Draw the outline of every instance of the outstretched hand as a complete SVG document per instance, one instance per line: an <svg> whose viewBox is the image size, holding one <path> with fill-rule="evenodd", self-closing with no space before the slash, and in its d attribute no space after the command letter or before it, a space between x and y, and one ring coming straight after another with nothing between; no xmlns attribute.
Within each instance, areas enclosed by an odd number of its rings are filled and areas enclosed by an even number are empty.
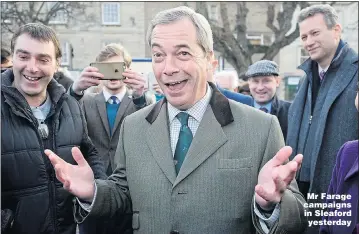
<svg viewBox="0 0 359 234"><path fill-rule="evenodd" d="M92 202L94 195L95 189L94 180L94 176L93 172L91 168L83 156L81 152L78 147L73 147L71 151L74 159L78 165L73 165L66 162L50 150L45 150L45 154L47 155L51 162L54 167L57 179L62 183L64 188L77 197L88 202Z"/></svg>
<svg viewBox="0 0 359 234"><path fill-rule="evenodd" d="M289 158L292 153L292 148L288 146L285 146L277 152L277 154L263 166L258 176L258 183L255 188L255 201L261 208L265 210L269 210L273 208L276 204L280 202L284 193L288 186L295 177L297 170L299 169L303 159L303 155L299 154L295 156L293 160L285 164L284 164Z"/></svg>

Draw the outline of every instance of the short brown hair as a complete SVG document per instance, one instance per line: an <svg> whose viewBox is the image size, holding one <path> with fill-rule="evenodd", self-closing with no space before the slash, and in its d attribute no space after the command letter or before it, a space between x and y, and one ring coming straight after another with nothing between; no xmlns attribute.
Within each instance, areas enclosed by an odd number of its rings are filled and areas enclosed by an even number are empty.
<svg viewBox="0 0 359 234"><path fill-rule="evenodd" d="M132 60L131 56L130 55L127 51L121 44L116 43L112 43L107 45L100 51L100 52L98 56L96 58L96 62L101 62L105 61L105 60L115 56L121 56L125 59L124 60L126 67L130 67Z"/></svg>
<svg viewBox="0 0 359 234"><path fill-rule="evenodd" d="M42 42L48 42L52 41L54 45L55 49L55 55L56 59L62 58L62 54L59 41L55 32L52 28L40 23L29 23L22 26L14 33L12 38L11 41L11 50L13 54L14 52L15 44L18 37L23 34L27 34L32 38L38 40Z"/></svg>

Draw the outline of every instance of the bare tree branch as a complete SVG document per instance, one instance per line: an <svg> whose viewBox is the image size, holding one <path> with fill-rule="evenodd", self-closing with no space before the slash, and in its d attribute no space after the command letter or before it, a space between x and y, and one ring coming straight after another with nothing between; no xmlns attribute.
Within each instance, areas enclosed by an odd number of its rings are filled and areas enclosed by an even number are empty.
<svg viewBox="0 0 359 234"><path fill-rule="evenodd" d="M244 52L247 51L248 51L248 43L249 45L247 38L247 27L246 25L247 15L249 11L247 7L246 6L246 2L237 2L236 5L237 5L236 24L235 29L236 31L237 41L240 42L241 47L242 47Z"/></svg>
<svg viewBox="0 0 359 234"><path fill-rule="evenodd" d="M45 4L45 2L42 2L35 16L35 19L39 17L39 13L40 14L42 9Z"/></svg>
<svg viewBox="0 0 359 234"><path fill-rule="evenodd" d="M290 34L286 36L286 35L291 28L292 27L291 23L294 12L298 4L301 10L302 9L309 6L309 2L283 2L283 12L278 13L277 19L280 26L280 30L279 28L280 33L277 34L275 40L270 47L268 47L262 59L266 59L270 60L274 58L279 52L282 48L290 44L296 40L299 36L299 26L297 23L295 30Z"/></svg>
<svg viewBox="0 0 359 234"><path fill-rule="evenodd" d="M267 15L267 19L266 26L274 32L276 36L279 34L279 31L275 25L274 27L275 10L275 5L272 3L268 3Z"/></svg>
<svg viewBox="0 0 359 234"><path fill-rule="evenodd" d="M51 8L45 6L50 6L45 4L51 4L48 2L1 2L1 12L2 32L8 32L12 33L19 27L27 23L42 23L48 25L51 20L55 18L57 14L61 13L65 13L68 21L72 18L78 22L84 22L87 20L82 16L85 16L86 3L82 2L55 2L51 5Z"/></svg>
<svg viewBox="0 0 359 234"><path fill-rule="evenodd" d="M293 25L292 24L294 12L298 9L302 9L309 6L309 2L301 2L285 2L269 3L267 9L266 14L267 18L265 22L267 27L273 32L273 38L272 42L268 42L268 41L261 45L251 44L251 41L247 37L247 16L249 11L247 7L248 3L244 2L228 3L220 2L220 9L222 24L209 20L212 29L214 41L214 49L220 53L236 70L240 78L252 62L252 55L257 54L263 54L262 59L267 59L272 60L278 54L281 49L295 41L299 36L299 24ZM197 12L202 13L208 20L208 10L205 2L196 2ZM228 12L229 4L236 4L237 13L235 17L235 23L232 25Z"/></svg>

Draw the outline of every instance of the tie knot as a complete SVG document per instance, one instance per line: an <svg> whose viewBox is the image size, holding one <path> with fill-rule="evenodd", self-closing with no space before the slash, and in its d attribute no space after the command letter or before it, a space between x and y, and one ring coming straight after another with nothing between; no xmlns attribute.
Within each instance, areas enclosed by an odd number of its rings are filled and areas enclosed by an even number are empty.
<svg viewBox="0 0 359 234"><path fill-rule="evenodd" d="M113 100L109 103L111 104L117 104L118 103L117 99L118 100L116 96L111 96L110 99ZM111 102L112 102L113 103L111 103Z"/></svg>
<svg viewBox="0 0 359 234"><path fill-rule="evenodd" d="M268 109L265 107L260 107L259 110L264 111L262 112L268 113Z"/></svg>
<svg viewBox="0 0 359 234"><path fill-rule="evenodd" d="M325 71L323 69L321 72L320 70L319 77L320 75L320 80L324 80L323 79L325 75Z"/></svg>
<svg viewBox="0 0 359 234"><path fill-rule="evenodd" d="M182 125L186 125L188 124L189 114L185 112L181 112L177 114L177 117L181 124Z"/></svg>

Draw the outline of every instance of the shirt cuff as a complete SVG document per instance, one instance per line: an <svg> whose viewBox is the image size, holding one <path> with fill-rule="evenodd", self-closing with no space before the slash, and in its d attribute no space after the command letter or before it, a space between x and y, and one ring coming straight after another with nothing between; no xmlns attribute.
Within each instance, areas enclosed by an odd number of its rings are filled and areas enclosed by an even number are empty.
<svg viewBox="0 0 359 234"><path fill-rule="evenodd" d="M85 202L83 202L79 199L76 197L77 200L80 205L85 211L90 212L91 212L95 199L96 201L97 193L97 186L95 182L95 189L94 196L93 200L91 204L87 202L83 201Z"/></svg>
<svg viewBox="0 0 359 234"><path fill-rule="evenodd" d="M81 95L78 94L74 92L73 87L73 85L72 85L69 87L68 94L73 97L78 101L84 96L84 91L81 91Z"/></svg>
<svg viewBox="0 0 359 234"><path fill-rule="evenodd" d="M270 228L272 227L279 218L280 212L280 207L279 203L277 204L276 205L274 209L271 213L269 217L264 213L261 212L257 206L256 202L255 201L255 194L254 197L253 202L254 210L255 214L259 217L259 222L262 228L262 229L265 233L269 233Z"/></svg>

